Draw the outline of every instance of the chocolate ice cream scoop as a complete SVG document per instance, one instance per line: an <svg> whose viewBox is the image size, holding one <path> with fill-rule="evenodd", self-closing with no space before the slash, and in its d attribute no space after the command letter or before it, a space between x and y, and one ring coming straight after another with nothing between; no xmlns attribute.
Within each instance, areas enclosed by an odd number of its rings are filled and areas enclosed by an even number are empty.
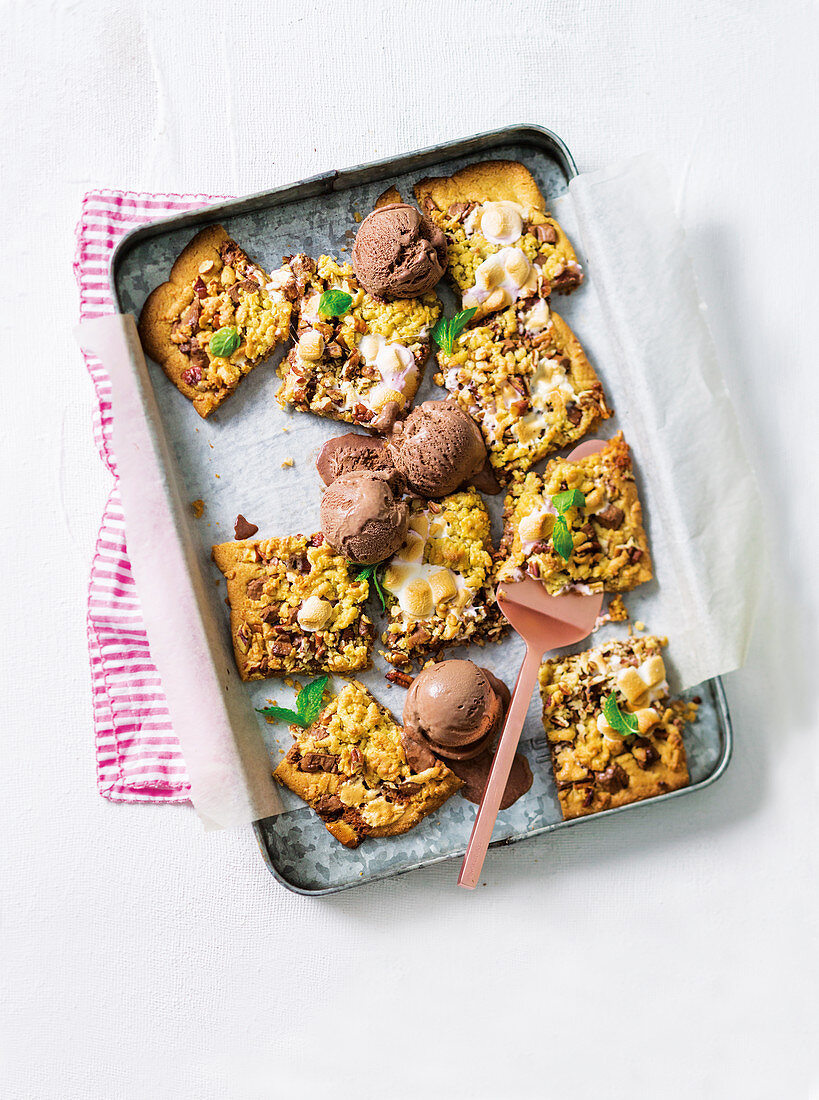
<svg viewBox="0 0 819 1100"><path fill-rule="evenodd" d="M405 541L409 519L408 504L395 494L389 482L389 475L365 470L345 474L333 481L324 494L320 509L322 533L331 548L353 562L364 564L377 563L394 554Z"/></svg>
<svg viewBox="0 0 819 1100"><path fill-rule="evenodd" d="M408 692L404 707L403 720L406 739L418 743L443 759L456 761L472 759L485 751L502 725L505 708L510 698L508 688L488 670L477 666L472 661L452 659L425 668L415 679Z"/></svg>
<svg viewBox="0 0 819 1100"><path fill-rule="evenodd" d="M468 414L453 401L427 401L416 407L404 421L397 424L389 441L395 465L412 490L427 498L445 496L477 477L484 469L487 458L487 450L479 428Z"/></svg>
<svg viewBox="0 0 819 1100"><path fill-rule="evenodd" d="M391 483L396 484L400 480L400 476L394 466L391 454L384 440L380 438L351 432L330 438L322 447L316 461L316 468L325 485L329 485L335 480L345 474L360 471L381 472L390 476Z"/></svg>
<svg viewBox="0 0 819 1100"><path fill-rule="evenodd" d="M435 285L441 278L446 267L447 251L445 235L428 217L409 204L395 203L377 208L363 220L358 230L352 256L356 276L367 292L374 296L389 299L418 297Z"/></svg>

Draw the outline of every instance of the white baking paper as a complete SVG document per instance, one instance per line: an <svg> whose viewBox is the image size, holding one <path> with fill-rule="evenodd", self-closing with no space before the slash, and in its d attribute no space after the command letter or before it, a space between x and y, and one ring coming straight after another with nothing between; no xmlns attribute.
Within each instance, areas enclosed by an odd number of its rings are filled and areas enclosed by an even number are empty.
<svg viewBox="0 0 819 1100"><path fill-rule="evenodd" d="M126 523L126 541L153 659L159 669L175 733L179 739L190 780L192 801L206 828L232 827L282 812L282 803L271 776L270 762L258 729L258 721L236 671L233 656L210 610L199 552L190 535L175 457L167 439L132 315L115 315L85 322L77 332L81 346L104 362L112 382L113 444Z"/></svg>
<svg viewBox="0 0 819 1100"><path fill-rule="evenodd" d="M653 159L644 158L573 180L569 192L548 202L580 252L588 278L571 297L555 296L552 305L573 327L597 370L616 416L599 427L603 438L622 428L632 449L656 577L625 598L632 619L669 638L667 661L671 686L678 691L739 666L747 649L762 567L756 487L739 441L735 416L723 384L667 181ZM323 442L349 426L280 409L274 397L279 383L272 362L251 372L225 407L203 422L156 367L150 375L131 318L111 317L83 324L81 342L101 358L113 381L114 443L125 513L127 538L151 646L191 777L193 803L208 825L235 825L304 805L292 792L274 790L268 773L292 742L286 725L268 725L253 712L272 699L292 706L294 692L277 678L242 684L234 668L221 576L209 560L210 544L230 540L237 511L259 525L261 537L318 531L321 484L313 464ZM240 216L235 235L269 270L282 254L299 250L344 252L343 235L370 200L365 190L315 198L315 208L280 207L274 216ZM123 299L139 309L147 290L161 282L191 232L181 230L147 243L121 277ZM511 633L498 645L458 652L484 664L511 686L524 656L521 639ZM537 774L531 800L554 798L539 758L544 742L537 696L531 702L522 741ZM702 735L698 723L687 730L687 746L693 781L711 773L719 739ZM383 681L387 666L376 648L373 668L357 676L400 719L404 693ZM507 814L509 830L525 831L526 799ZM500 535L502 497L487 498L496 541ZM429 366L417 399L441 398ZM619 624L603 627L587 645L626 630ZM205 516L195 521L188 504L199 497L205 501ZM450 292L442 290L448 312L454 308ZM372 198L387 184L369 184ZM407 194L412 180L398 180Z"/></svg>
<svg viewBox="0 0 819 1100"><path fill-rule="evenodd" d="M589 277L581 291L567 300L566 315L600 373L620 426L633 450L656 579L625 598L632 617L644 620L652 631L670 637L669 660L678 689L741 667L748 647L765 558L758 493L705 319L682 229L674 210L669 181L661 165L649 155L572 179L569 193L554 204L556 214L571 238L580 243Z"/></svg>

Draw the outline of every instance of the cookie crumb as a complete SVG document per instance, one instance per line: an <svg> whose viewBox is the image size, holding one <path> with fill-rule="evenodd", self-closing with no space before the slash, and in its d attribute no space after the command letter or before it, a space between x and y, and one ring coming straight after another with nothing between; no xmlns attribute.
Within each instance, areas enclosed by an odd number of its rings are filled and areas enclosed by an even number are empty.
<svg viewBox="0 0 819 1100"><path fill-rule="evenodd" d="M630 617L621 595L614 595L608 606L608 614L610 621L615 622L627 621Z"/></svg>
<svg viewBox="0 0 819 1100"><path fill-rule="evenodd" d="M198 499L190 502L190 506L196 519L201 518L205 509L205 505L203 499Z"/></svg>
<svg viewBox="0 0 819 1100"><path fill-rule="evenodd" d="M646 627L642 621L638 620L634 623L635 630L639 632L645 631Z"/></svg>
<svg viewBox="0 0 819 1100"><path fill-rule="evenodd" d="M293 457L288 457L283 460L281 464L282 468L293 467L295 463Z"/></svg>
<svg viewBox="0 0 819 1100"><path fill-rule="evenodd" d="M360 223L363 219L361 213L354 210L353 217L356 223Z"/></svg>

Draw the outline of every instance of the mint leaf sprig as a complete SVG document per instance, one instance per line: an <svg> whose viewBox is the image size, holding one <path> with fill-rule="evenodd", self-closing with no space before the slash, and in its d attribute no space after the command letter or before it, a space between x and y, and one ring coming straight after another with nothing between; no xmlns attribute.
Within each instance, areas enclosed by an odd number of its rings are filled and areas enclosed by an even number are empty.
<svg viewBox="0 0 819 1100"><path fill-rule="evenodd" d="M614 693L612 691L603 702L603 715L609 726L623 737L635 736L639 731L638 721L635 715L621 712Z"/></svg>
<svg viewBox="0 0 819 1100"><path fill-rule="evenodd" d="M212 336L209 345L211 353L214 357L221 357L228 358L240 347L241 339L237 329L232 326L224 326L215 332Z"/></svg>
<svg viewBox="0 0 819 1100"><path fill-rule="evenodd" d="M265 718L271 718L278 721L283 721L306 728L314 722L321 712L323 695L328 679L328 675L323 675L301 687L297 696L297 711L273 705L265 708L256 708L258 713L262 714Z"/></svg>
<svg viewBox="0 0 819 1100"><path fill-rule="evenodd" d="M477 307L472 307L466 310L456 313L452 318L448 319L441 317L432 330L431 336L446 354L452 354L454 342L477 311Z"/></svg>
<svg viewBox="0 0 819 1100"><path fill-rule="evenodd" d="M372 580L377 594L381 604L382 610L386 611L387 606L386 595L382 587L378 573L378 571L382 563L366 564L356 575L356 579L361 579Z"/></svg>
<svg viewBox="0 0 819 1100"><path fill-rule="evenodd" d="M353 299L350 294L340 290L332 289L322 293L319 301L318 310L319 315L325 317L337 317L341 316L349 310L352 304Z"/></svg>
<svg viewBox="0 0 819 1100"><path fill-rule="evenodd" d="M572 489L555 494L551 497L551 501L558 513L552 533L552 542L557 553L566 563L569 559L574 549L572 536L565 514L570 507L585 507L585 496L580 490Z"/></svg>

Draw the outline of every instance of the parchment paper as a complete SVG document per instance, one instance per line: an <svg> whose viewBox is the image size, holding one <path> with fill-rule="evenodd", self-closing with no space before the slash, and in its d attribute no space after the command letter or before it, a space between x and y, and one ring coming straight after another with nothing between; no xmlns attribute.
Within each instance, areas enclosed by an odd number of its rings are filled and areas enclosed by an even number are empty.
<svg viewBox="0 0 819 1100"><path fill-rule="evenodd" d="M572 297L555 296L554 305L578 333L618 414L597 433L608 438L621 425L632 447L657 579L625 598L632 617L670 638L667 663L678 691L740 665L748 643L761 565L754 481L740 447L734 414L724 390L666 181L655 163L648 158L573 180L570 191L549 204L575 243L588 274L585 284ZM287 414L274 401L278 382L272 363L253 370L224 408L203 423L156 367L149 373L130 319L108 318L83 326L81 341L102 359L114 380L114 425L127 535L154 658L159 667L190 774L194 806L210 825L238 824L305 805L286 789L277 799L268 772L292 742L286 726L270 726L252 712L272 701L292 706L295 693L278 679L242 685L233 666L221 576L209 560L210 544L230 540L237 511L259 526L261 537L318 530L320 484L313 462L324 440L349 428L301 413ZM349 253L354 211L366 214L385 182L315 200L315 213L279 208L273 232L264 217L236 219L236 237L269 269L290 251ZM518 835L560 817L534 695L521 742L535 773L534 789L499 818L494 838ZM191 233L177 230L133 257L133 275L124 275L123 301L138 309L148 289L161 282ZM467 835L475 811L457 797L399 844L449 852ZM705 704L699 722L685 735L692 783L710 774L720 748L715 716ZM513 685L523 657L522 642L511 634L501 644L449 653L470 656ZM358 676L400 720L405 692L386 683L377 643L374 669ZM300 851L315 853L317 879L326 880L325 830L309 821L299 836ZM417 400L440 396L430 363ZM503 498L487 498L497 543ZM196 497L205 500L205 516L194 521L188 505ZM623 624L604 627L585 646L624 629ZM170 532L182 549L169 556L162 542ZM448 314L456 308L449 291L440 290ZM550 197L552 180L537 179Z"/></svg>

